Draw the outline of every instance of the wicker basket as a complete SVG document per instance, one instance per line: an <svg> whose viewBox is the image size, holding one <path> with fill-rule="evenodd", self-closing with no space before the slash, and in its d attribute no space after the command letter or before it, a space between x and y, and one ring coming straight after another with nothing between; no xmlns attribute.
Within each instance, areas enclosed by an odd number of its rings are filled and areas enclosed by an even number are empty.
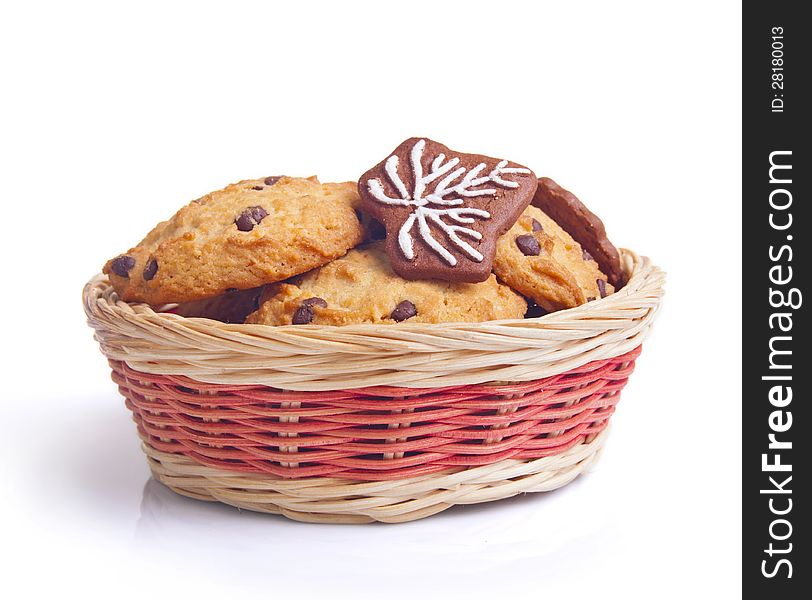
<svg viewBox="0 0 812 600"><path fill-rule="evenodd" d="M538 318L475 323L330 326L287 326L237 325L152 311L147 305L122 303L101 275L88 282L83 294L86 314L134 418L154 477L182 495L311 522L401 522L423 518L453 506L497 500L524 492L549 491L568 483L597 459L607 436L607 424L660 305L665 274L646 259L624 250L622 254L629 281L621 290L607 298Z"/></svg>

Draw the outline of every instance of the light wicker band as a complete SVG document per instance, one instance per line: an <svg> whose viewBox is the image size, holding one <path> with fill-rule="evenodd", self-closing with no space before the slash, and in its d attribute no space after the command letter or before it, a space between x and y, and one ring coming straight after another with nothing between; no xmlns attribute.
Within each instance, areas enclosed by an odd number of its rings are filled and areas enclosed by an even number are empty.
<svg viewBox="0 0 812 600"><path fill-rule="evenodd" d="M141 372L186 376L202 382L229 384L260 384L288 390L316 391L381 386L429 388L500 381L528 381L562 373L594 361L618 356L640 346L652 325L663 293L664 273L645 258L625 250L621 253L630 279L618 293L578 307L537 318L468 323L327 326L309 325L271 327L262 325L226 324L216 321L154 312L148 305L123 303L103 276L95 277L86 287L83 295L87 316L105 355Z"/></svg>
<svg viewBox="0 0 812 600"><path fill-rule="evenodd" d="M579 444L558 455L531 460L507 460L484 466L454 469L427 475L391 481L364 482L322 477L290 480L271 476L239 473L201 465L182 455L163 453L144 443L143 447L154 477L179 494L200 500L217 501L244 509L281 515L299 521L319 523L366 523L375 521L397 523L425 518L456 505L482 503L510 497L523 493L551 491L567 484L597 461L609 431L605 430L588 443Z"/></svg>

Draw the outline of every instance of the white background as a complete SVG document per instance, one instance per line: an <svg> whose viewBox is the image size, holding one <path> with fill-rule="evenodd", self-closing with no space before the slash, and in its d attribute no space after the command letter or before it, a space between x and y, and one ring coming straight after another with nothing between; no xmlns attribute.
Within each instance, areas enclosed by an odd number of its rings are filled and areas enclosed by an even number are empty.
<svg viewBox="0 0 812 600"><path fill-rule="evenodd" d="M1 590L5 597L157 598L408 597L480 598L565 594L569 598L737 597L740 592L740 355L741 333L740 11L737 3L682 2L670 9L659 3L468 2L343 3L117 3L28 3L0 8L0 170L2 199L2 401ZM239 179L283 173L350 181L409 135L430 136L455 148L511 158L569 187L603 218L614 241L651 257L669 272L666 306L617 411L607 451L594 472L557 492L454 510L421 522L399 526L315 526L182 499L150 480L131 422L84 320L80 300L81 285L110 257L134 244L152 225L195 197Z"/></svg>

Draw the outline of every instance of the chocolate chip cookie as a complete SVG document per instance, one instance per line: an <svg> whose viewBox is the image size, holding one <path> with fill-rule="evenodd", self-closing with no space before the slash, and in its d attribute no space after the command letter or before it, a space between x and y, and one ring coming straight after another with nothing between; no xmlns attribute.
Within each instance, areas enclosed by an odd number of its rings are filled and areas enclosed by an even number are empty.
<svg viewBox="0 0 812 600"><path fill-rule="evenodd" d="M230 290L252 288L285 279L328 263L362 241L364 231L356 212L359 201L356 185L352 183L320 183L317 178L273 177L242 181L193 201L168 220L159 224L135 247L109 261L103 268L122 300L145 302L153 305L192 301L218 295Z"/></svg>
<svg viewBox="0 0 812 600"><path fill-rule="evenodd" d="M598 264L579 244L552 219L536 207L529 206L509 231L498 240L493 269L498 278L513 289L532 300L548 312L569 308L603 297L614 292L614 287L608 283L606 275L600 271Z"/></svg>
<svg viewBox="0 0 812 600"><path fill-rule="evenodd" d="M413 322L433 323L448 322L478 322L498 319L521 318L526 310L526 301L508 287L498 283L493 274L482 283L461 283L436 280L405 280L394 273L388 260L383 242L376 242L350 251L344 256L289 283L275 284L267 287L259 309L247 318L246 323L274 325L306 324L339 325L362 323L384 323Z"/></svg>
<svg viewBox="0 0 812 600"><path fill-rule="evenodd" d="M544 177L539 179L538 186L531 204L539 208L552 218L595 259L602 271L607 275L608 281L617 287L624 283L625 275L622 268L618 251L608 239L603 222L593 213L573 194L560 186L550 178Z"/></svg>

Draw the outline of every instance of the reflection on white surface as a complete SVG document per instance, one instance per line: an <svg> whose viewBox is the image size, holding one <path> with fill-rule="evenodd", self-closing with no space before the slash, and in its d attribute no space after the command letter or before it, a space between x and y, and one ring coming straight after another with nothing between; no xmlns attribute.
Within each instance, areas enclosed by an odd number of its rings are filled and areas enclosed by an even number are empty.
<svg viewBox="0 0 812 600"><path fill-rule="evenodd" d="M565 568L561 558L605 546L604 528L594 524L607 515L594 515L586 520L573 514L577 507L566 501L565 494L589 494L588 475L555 492L522 495L496 503L456 507L422 521L403 524L330 525L297 523L280 516L243 511L218 503L205 502L182 497L151 478L145 483L135 538L137 550L177 557L216 578L232 578L234 574L223 571L223 565L238 565L242 582L253 587L269 583L271 575L288 574L301 578L296 587L302 592L302 585L312 593L326 592L337 581L363 576L366 585L385 585L394 578L402 579L399 590L415 592L438 584L450 577L461 577L461 587L474 586L484 574L506 571L514 573L501 587L526 586L525 575L536 579L552 568L560 578ZM420 573L418 578L404 577L404 564L411 573ZM569 561L573 568L579 561Z"/></svg>

